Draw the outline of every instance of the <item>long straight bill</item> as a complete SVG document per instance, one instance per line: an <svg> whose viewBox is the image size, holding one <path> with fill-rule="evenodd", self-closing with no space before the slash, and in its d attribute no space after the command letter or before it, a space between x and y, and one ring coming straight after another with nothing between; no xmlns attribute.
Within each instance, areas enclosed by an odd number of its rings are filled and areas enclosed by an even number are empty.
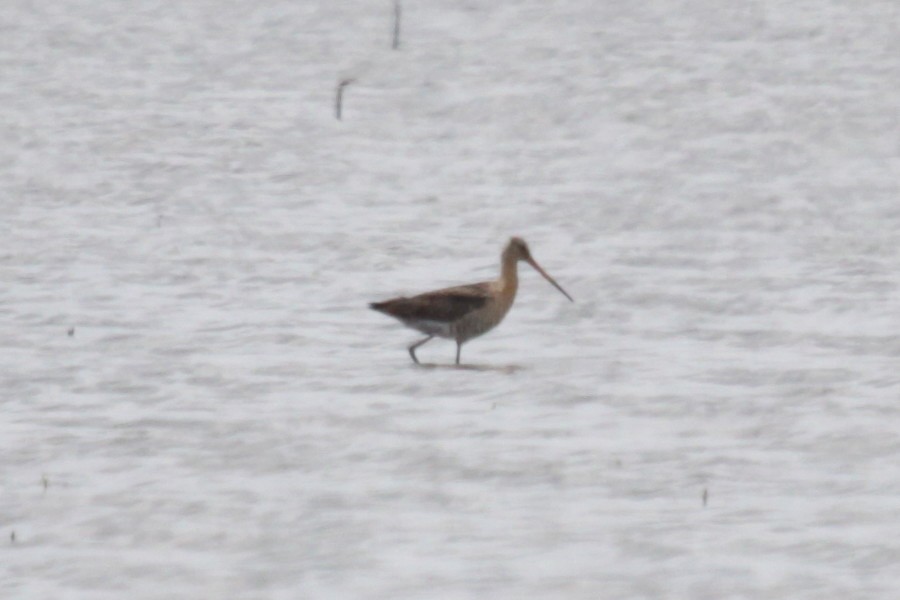
<svg viewBox="0 0 900 600"><path fill-rule="evenodd" d="M529 257L526 261L536 270L549 282L571 301L574 302L574 300L553 278L540 267L534 259Z"/></svg>

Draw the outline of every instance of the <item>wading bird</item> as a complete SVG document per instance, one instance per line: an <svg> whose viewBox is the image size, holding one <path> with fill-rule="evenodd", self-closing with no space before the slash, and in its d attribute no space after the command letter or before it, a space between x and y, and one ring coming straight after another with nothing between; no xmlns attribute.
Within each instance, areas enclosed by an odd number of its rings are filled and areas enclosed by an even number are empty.
<svg viewBox="0 0 900 600"><path fill-rule="evenodd" d="M548 274L544 271L532 257L525 241L518 237L512 237L501 254L501 276L498 280L447 288L410 297L400 297L370 304L371 308L395 318L407 326L425 333L427 337L409 346L408 351L413 361L419 364L414 350L437 336L455 340L457 345L456 364L460 364L461 347L463 343L492 329L501 322L513 304L518 286L517 262L523 260L529 264L571 301L572 297Z"/></svg>

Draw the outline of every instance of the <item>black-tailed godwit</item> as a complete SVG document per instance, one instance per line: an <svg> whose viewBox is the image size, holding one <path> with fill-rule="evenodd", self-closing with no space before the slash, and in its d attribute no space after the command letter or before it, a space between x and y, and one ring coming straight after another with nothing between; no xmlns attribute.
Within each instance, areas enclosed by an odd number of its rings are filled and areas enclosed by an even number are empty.
<svg viewBox="0 0 900 600"><path fill-rule="evenodd" d="M525 241L518 237L512 237L501 254L501 274L498 280L447 288L410 297L400 297L370 304L370 308L399 319L404 325L425 333L427 337L411 345L408 349L412 360L419 364L414 350L436 336L455 340L457 345L456 364L460 365L461 344L489 331L501 322L513 304L518 286L517 262L523 260L529 264L571 301L572 297L548 274L534 260Z"/></svg>

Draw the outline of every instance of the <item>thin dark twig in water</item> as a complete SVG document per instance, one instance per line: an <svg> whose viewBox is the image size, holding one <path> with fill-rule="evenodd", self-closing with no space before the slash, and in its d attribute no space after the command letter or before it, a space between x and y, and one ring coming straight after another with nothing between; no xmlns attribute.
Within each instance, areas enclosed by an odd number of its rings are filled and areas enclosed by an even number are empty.
<svg viewBox="0 0 900 600"><path fill-rule="evenodd" d="M396 50L399 48L400 38L400 24L402 11L401 7L400 0L394 0L394 21L393 38L392 49Z"/></svg>
<svg viewBox="0 0 900 600"><path fill-rule="evenodd" d="M336 90L335 107L335 113L338 120L342 120L342 113L343 91L346 86L354 82L354 79L344 79L339 82Z"/></svg>

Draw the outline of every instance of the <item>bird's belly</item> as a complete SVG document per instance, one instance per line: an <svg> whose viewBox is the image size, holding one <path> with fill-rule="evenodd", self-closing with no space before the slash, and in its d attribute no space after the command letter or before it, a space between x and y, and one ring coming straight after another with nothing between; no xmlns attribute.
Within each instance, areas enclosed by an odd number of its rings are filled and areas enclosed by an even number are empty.
<svg viewBox="0 0 900 600"><path fill-rule="evenodd" d="M453 328L454 338L463 342L481 335L488 332L501 322L505 315L505 311L498 311L495 313L485 311L468 316L458 322Z"/></svg>
<svg viewBox="0 0 900 600"><path fill-rule="evenodd" d="M452 324L448 322L422 319L410 319L402 321L405 325L429 335L437 336L447 338L453 338Z"/></svg>

